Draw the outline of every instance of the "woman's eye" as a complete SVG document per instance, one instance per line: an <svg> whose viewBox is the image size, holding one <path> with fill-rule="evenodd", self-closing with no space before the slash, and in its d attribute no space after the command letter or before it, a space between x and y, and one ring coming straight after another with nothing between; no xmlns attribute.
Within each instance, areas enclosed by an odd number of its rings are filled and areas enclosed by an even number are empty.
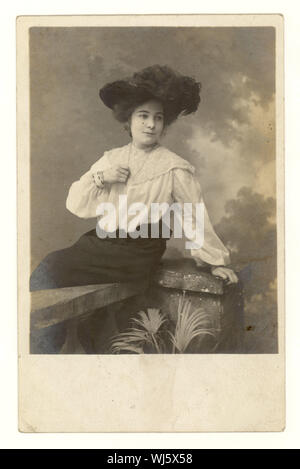
<svg viewBox="0 0 300 469"><path fill-rule="evenodd" d="M143 119L146 119L147 117L147 115L146 114L142 114L139 116Z"/></svg>

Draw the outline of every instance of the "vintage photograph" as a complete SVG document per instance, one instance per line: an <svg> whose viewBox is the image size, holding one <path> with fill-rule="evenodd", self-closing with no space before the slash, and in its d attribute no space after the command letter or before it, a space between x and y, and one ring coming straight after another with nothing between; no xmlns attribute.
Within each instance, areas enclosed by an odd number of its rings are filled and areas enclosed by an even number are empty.
<svg viewBox="0 0 300 469"><path fill-rule="evenodd" d="M283 23L281 15L94 15L88 16L19 17L17 23L18 231L19 429L24 432L161 432L283 431L285 418L284 399L284 160Z"/></svg>
<svg viewBox="0 0 300 469"><path fill-rule="evenodd" d="M205 353L274 354L278 353L277 277L275 65L276 37L274 27L31 27L29 33L30 133L30 273L27 286L31 293L30 354L196 354Z"/></svg>

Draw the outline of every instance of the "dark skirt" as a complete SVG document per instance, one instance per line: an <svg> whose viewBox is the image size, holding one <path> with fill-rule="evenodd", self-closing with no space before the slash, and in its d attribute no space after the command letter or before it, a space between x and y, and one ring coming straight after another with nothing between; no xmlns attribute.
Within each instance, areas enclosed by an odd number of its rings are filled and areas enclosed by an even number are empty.
<svg viewBox="0 0 300 469"><path fill-rule="evenodd" d="M100 284L119 282L128 282L136 280L148 279L157 267L166 248L166 239L160 238L108 238L102 239L98 237L95 229L82 235L76 243L67 248L53 252L46 256L30 276L30 291L59 288L83 285Z"/></svg>

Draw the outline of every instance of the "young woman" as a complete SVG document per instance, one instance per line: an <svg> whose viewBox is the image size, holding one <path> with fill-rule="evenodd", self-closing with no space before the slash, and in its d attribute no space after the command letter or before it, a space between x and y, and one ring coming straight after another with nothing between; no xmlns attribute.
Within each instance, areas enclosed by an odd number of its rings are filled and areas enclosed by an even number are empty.
<svg viewBox="0 0 300 469"><path fill-rule="evenodd" d="M163 234L163 217L156 216L156 220L137 217L135 207L142 206L151 212L151 204L190 203L194 205L203 202L200 186L194 175L194 168L189 162L166 148L160 143L168 126L178 118L196 111L200 101L200 84L190 77L184 76L165 66L154 65L135 73L132 77L110 83L100 89L100 97L105 105L112 109L116 119L124 124L132 140L127 145L108 151L77 181L71 185L66 204L68 209L75 215L82 218L98 218L97 228L84 234L73 246L49 254L33 272L30 282L30 290L37 290L91 284L129 281L149 276L156 269L166 248L166 238ZM224 266L230 263L228 251L215 233L204 206L204 242L197 246L197 241L191 250L192 255L199 266L210 266L212 274L226 280L228 284L236 283L238 279L234 271ZM106 223L108 214L100 210L106 203L117 217L114 224ZM194 213L191 219L192 230L187 229L185 235L193 242L196 222ZM125 209L119 205L125 200L126 195L126 207L131 207L126 216L126 225L121 215ZM159 234L151 237L154 232Z"/></svg>

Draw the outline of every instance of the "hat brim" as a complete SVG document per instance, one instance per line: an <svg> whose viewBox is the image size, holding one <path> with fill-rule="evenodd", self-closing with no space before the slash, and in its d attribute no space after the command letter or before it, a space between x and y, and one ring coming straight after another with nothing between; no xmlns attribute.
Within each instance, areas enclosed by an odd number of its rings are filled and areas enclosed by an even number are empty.
<svg viewBox="0 0 300 469"><path fill-rule="evenodd" d="M111 109L114 109L116 105L123 101L133 102L137 99L144 99L159 98L153 93L143 87L132 84L127 81L120 80L106 85L99 91L99 95L102 101L105 105Z"/></svg>

